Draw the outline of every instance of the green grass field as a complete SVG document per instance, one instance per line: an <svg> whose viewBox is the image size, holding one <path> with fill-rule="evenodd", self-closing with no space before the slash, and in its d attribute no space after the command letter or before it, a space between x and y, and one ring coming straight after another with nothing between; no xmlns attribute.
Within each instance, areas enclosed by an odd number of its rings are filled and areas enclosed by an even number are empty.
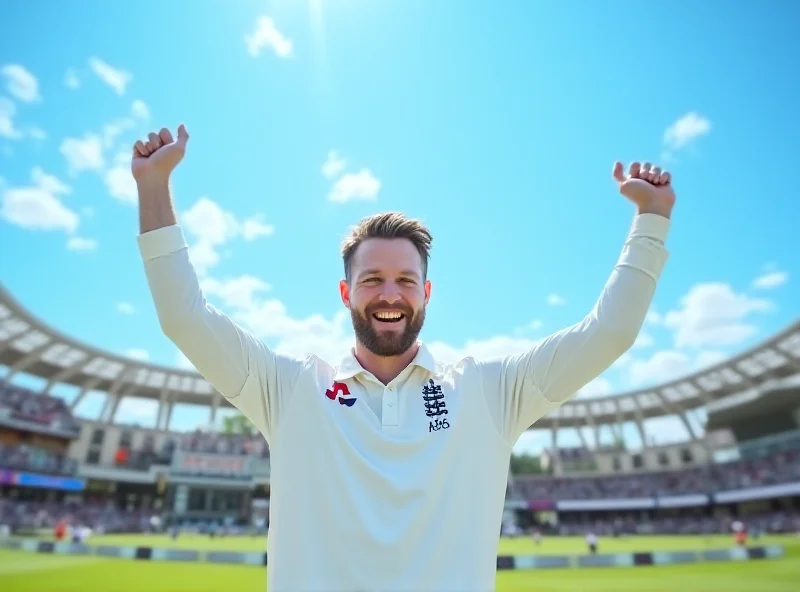
<svg viewBox="0 0 800 592"><path fill-rule="evenodd" d="M45 555L13 551L0 551L0 592L59 592L64 591L97 592L184 592L263 591L266 587L266 570L258 567L165 562L161 563L91 557ZM731 563L705 563L692 565L627 568L566 569L499 572L497 578L497 592L562 592L566 591L619 592L786 592L797 590L800 579L800 540L797 536L763 537L759 544L781 544L787 549L787 557L782 559ZM263 538L237 537L211 539L206 536L181 536L176 542L164 536L110 536L92 537L88 544L100 544L208 550L262 551L267 545ZM667 550L699 550L732 546L731 537L640 537L600 538L601 553ZM583 554L585 546L580 538L545 538L541 546L537 548L530 539L500 540L498 553L511 555L554 554Z"/></svg>

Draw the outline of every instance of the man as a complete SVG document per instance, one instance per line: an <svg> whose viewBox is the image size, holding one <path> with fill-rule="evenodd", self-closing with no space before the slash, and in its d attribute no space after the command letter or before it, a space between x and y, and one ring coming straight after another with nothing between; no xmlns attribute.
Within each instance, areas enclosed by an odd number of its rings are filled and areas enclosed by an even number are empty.
<svg viewBox="0 0 800 592"><path fill-rule="evenodd" d="M588 549L591 554L596 554L597 552L598 538L593 531L590 530L585 537L586 544Z"/></svg>
<svg viewBox="0 0 800 592"><path fill-rule="evenodd" d="M257 426L271 447L271 487L268 584L269 592L391 592L492 591L495 585L496 555L511 450L518 437L543 415L559 406L606 369L632 345L642 325L666 257L664 243L675 198L669 174L647 164L633 164L626 175L618 162L613 173L621 193L639 209L621 256L594 309L579 323L548 337L531 350L497 360L465 359L454 365L439 364L418 340L432 288L426 272L432 237L423 225L398 213L382 214L363 220L343 243L344 278L338 286L343 304L350 310L356 337L355 348L335 367L311 354L301 359L276 353L204 300L168 190L170 173L183 158L189 135L181 125L176 138L165 128L134 145L132 168L140 200L140 251L162 329L212 385Z"/></svg>

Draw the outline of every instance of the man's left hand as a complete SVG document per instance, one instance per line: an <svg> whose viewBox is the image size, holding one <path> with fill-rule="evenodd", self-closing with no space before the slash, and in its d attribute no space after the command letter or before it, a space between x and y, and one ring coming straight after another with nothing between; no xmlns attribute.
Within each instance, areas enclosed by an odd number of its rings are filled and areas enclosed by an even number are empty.
<svg viewBox="0 0 800 592"><path fill-rule="evenodd" d="M669 218L676 198L670 173L646 162L642 164L635 162L630 165L626 175L622 162L616 162L613 171L613 177L621 194L637 205L639 214L650 213L659 215Z"/></svg>

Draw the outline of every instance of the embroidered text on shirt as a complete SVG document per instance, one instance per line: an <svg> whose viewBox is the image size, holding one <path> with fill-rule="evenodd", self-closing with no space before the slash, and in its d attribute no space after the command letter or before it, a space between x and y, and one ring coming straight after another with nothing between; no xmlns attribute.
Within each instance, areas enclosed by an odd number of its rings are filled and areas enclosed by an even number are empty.
<svg viewBox="0 0 800 592"><path fill-rule="evenodd" d="M429 432L450 428L450 425L446 418L438 419L436 417L448 414L441 386L435 384L433 380L429 379L428 383L424 384L422 389L423 399L427 416L435 419L429 422Z"/></svg>

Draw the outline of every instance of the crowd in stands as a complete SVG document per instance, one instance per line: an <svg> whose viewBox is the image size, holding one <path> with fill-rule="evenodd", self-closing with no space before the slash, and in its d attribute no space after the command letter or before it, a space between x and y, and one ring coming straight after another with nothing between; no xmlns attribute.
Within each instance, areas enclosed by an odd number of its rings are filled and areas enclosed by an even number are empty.
<svg viewBox="0 0 800 592"><path fill-rule="evenodd" d="M189 452L222 454L231 455L251 455L265 458L269 458L269 450L265 440L260 434L254 437L236 434L225 434L198 430L184 435L177 441L172 444L181 450Z"/></svg>
<svg viewBox="0 0 800 592"><path fill-rule="evenodd" d="M159 451L156 450L151 439L147 439L141 447L137 448L131 448L127 446L120 446L116 451L114 457L114 465L128 469L145 471L149 469L151 465L166 465L170 464L172 456L172 450L165 446Z"/></svg>
<svg viewBox="0 0 800 592"><path fill-rule="evenodd" d="M0 443L0 469L24 471L56 475L73 475L77 472L78 462L67 457L65 453L61 453L25 444L11 445Z"/></svg>
<svg viewBox="0 0 800 592"><path fill-rule="evenodd" d="M601 536L619 536L639 534L674 535L697 535L728 534L732 532L732 526L735 521L741 521L750 533L791 533L800 531L800 514L781 511L775 511L734 517L729 515L711 516L681 515L661 517L647 517L629 515L611 518L587 518L583 515L570 513L560 515L558 526L549 530L562 536L579 535L591 532Z"/></svg>
<svg viewBox="0 0 800 592"><path fill-rule="evenodd" d="M0 380L0 420L5 419L57 430L74 434L78 434L80 430L80 424L73 416L66 404L61 398L41 394Z"/></svg>
<svg viewBox="0 0 800 592"><path fill-rule="evenodd" d="M52 530L58 522L64 521L73 526L90 527L94 533L145 532L150 528L151 512L135 510L123 510L112 504L83 502L25 502L9 499L0 499L0 525L9 526L12 533L36 530Z"/></svg>
<svg viewBox="0 0 800 592"><path fill-rule="evenodd" d="M115 453L114 462L115 466L138 470L148 470L151 465L171 465L174 453L178 451L206 454L215 454L241 456L255 456L261 458L269 458L269 450L265 440L261 437L251 437L235 434L227 434L199 431L167 438L158 450L154 446L152 438L147 438L141 446L137 447L120 446Z"/></svg>
<svg viewBox="0 0 800 592"><path fill-rule="evenodd" d="M523 475L515 475L511 497L533 500L539 499L562 500L619 499L705 493L759 486L763 486L800 481L800 450L784 450L770 456L669 472L582 477L550 477Z"/></svg>

